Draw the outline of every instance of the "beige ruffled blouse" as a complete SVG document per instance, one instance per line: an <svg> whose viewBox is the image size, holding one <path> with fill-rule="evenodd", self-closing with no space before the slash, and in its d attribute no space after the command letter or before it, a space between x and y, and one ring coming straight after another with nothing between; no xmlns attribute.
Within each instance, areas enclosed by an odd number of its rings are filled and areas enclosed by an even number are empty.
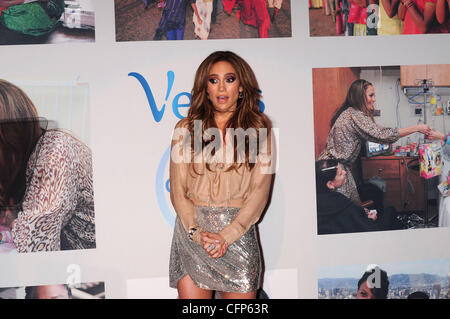
<svg viewBox="0 0 450 319"><path fill-rule="evenodd" d="M259 155L252 170L243 165L237 169L227 170L231 165L226 163L212 163L208 171L205 162L189 164L183 161L174 160L174 156L179 155L181 159L184 154L180 146L183 142L183 135L172 141L172 151L170 165L170 188L171 200L176 212L187 232L193 226L197 225L194 206L239 207L240 211L233 221L220 232L227 243L231 244L247 232L259 219L267 203L272 181L271 161L266 154L271 154L269 147L262 149L267 149L267 153ZM175 128L183 127L181 120ZM199 243L199 236L193 240ZM225 152L223 146L219 151Z"/></svg>

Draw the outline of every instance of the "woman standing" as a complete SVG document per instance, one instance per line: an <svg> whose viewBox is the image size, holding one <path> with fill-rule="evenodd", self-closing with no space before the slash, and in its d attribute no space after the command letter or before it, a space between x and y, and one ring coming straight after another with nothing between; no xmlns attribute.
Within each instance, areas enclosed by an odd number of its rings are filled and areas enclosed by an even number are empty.
<svg viewBox="0 0 450 319"><path fill-rule="evenodd" d="M14 245L18 252L52 251L61 250L95 248L95 235L91 153L88 147L67 133L57 130L47 130L43 128L43 121L38 119L38 114L32 102L22 90L7 81L0 80L0 209L4 226L11 229Z"/></svg>
<svg viewBox="0 0 450 319"><path fill-rule="evenodd" d="M325 150L320 154L319 159L336 159L343 163L347 176L346 182L336 190L353 200L359 202L359 197L356 184L350 170L353 163L355 162L359 155L362 143L366 141L370 141L378 143L393 143L400 138L416 132L427 134L431 131L428 125L421 124L412 126L405 128L389 128L380 126L375 123L373 115L375 99L375 93L373 85L370 82L360 79L353 82L349 89L345 100L341 107L337 110L332 119L330 125L331 129L326 142Z"/></svg>
<svg viewBox="0 0 450 319"><path fill-rule="evenodd" d="M259 219L268 201L272 178L272 174L268 169L270 162L270 136L271 122L259 109L259 87L252 69L244 60L232 52L213 52L202 62L196 73L192 96L192 102L187 117L177 124L173 138L170 168L170 188L171 200L177 214L171 250L170 267L170 286L178 289L179 298L212 298L212 291L220 291L223 298L255 298L260 283L261 267L261 258L254 225ZM231 129L241 129L250 132L244 148L238 147L240 137ZM259 147L255 148L249 140L257 137Z"/></svg>

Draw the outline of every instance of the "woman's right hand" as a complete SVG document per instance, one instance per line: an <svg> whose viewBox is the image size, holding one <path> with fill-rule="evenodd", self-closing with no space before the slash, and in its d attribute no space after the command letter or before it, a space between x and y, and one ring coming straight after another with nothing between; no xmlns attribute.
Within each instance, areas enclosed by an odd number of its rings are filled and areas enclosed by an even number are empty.
<svg viewBox="0 0 450 319"><path fill-rule="evenodd" d="M417 132L419 132L425 135L429 135L431 132L432 131L429 125L425 124L418 124L416 127Z"/></svg>
<svg viewBox="0 0 450 319"><path fill-rule="evenodd" d="M219 258L223 256L226 252L228 247L227 243L221 235L217 233L213 233L205 231L204 230L201 234L202 245L205 250L209 255L212 258Z"/></svg>

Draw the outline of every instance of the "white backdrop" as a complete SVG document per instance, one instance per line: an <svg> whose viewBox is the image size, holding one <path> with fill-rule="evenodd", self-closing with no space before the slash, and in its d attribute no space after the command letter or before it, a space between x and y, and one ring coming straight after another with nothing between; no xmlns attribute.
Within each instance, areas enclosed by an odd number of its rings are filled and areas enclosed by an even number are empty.
<svg viewBox="0 0 450 319"><path fill-rule="evenodd" d="M90 142L93 152L97 245L97 249L91 250L0 256L3 269L8 269L8 276L0 276L0 287L47 284L65 282L68 276L67 265L80 264L82 282L105 281L106 298L127 298L127 283L130 289L144 283L147 296L162 296L161 288L168 274L169 254L172 232L168 219L173 211L164 186L168 176L163 156L169 145L173 126L178 120L172 108L174 98L180 93L190 92L196 68L205 57L215 50L232 50L247 60L254 70L262 90L266 111L279 131L279 167L270 206L259 227L266 272L273 275L264 287L272 298L317 298L317 268L326 266L444 258L450 257L448 246L450 229L436 229L344 235L316 236L312 79L311 67L321 67L390 65L434 63L450 63L450 43L448 35L371 37L357 38L309 38L308 3L302 0L292 0L292 38L167 42L115 42L114 0L97 0L95 4L96 16L96 43L0 47L1 57L10 62L1 67L0 77L9 80L85 81L89 83L90 97ZM155 121L143 88L131 72L140 73L149 84L158 109L166 105L160 122ZM167 74L171 70L175 75L172 89L166 100ZM434 50L411 50L412 46ZM186 96L181 96L179 104L186 103ZM165 203L169 209L159 208Z"/></svg>

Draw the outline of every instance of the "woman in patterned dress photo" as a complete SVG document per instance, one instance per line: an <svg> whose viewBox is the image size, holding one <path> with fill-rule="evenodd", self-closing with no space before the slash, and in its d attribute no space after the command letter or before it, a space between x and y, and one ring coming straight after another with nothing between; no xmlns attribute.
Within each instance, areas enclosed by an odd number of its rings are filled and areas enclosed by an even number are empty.
<svg viewBox="0 0 450 319"><path fill-rule="evenodd" d="M92 159L91 150L82 142L70 134L60 129L47 129L47 120L39 118L36 107L24 91L10 82L0 79L0 223L5 231L1 232L0 247L8 243L12 248L8 251L26 252L49 251L95 248L95 228L92 171Z"/></svg>

